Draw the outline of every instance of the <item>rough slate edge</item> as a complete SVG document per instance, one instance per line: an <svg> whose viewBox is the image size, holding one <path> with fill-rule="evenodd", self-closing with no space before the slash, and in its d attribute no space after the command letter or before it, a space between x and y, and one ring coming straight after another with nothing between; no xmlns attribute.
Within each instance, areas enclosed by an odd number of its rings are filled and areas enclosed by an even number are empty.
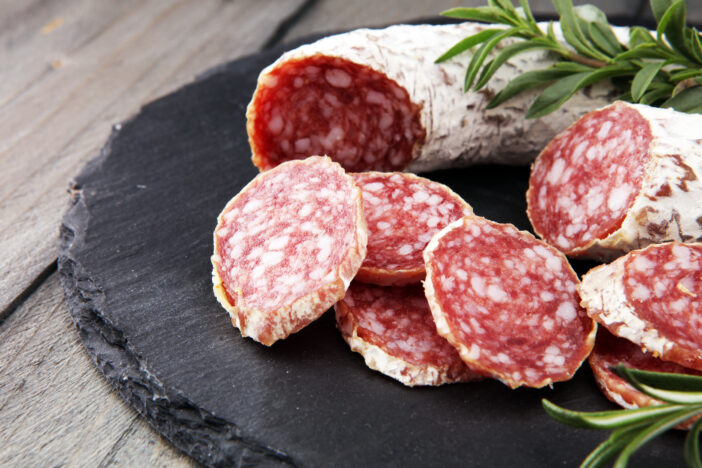
<svg viewBox="0 0 702 468"><path fill-rule="evenodd" d="M165 388L161 383L144 365L141 356L131 350L130 345L119 330L101 316L100 312L104 307L104 293L101 287L92 280L89 274L72 258L71 249L75 242L82 243L89 217L80 186L73 183L70 189L71 195L70 205L63 219L60 230L58 268L68 307L80 338L88 353L100 371L124 399L153 427L183 452L198 461L209 466L254 466L261 467L286 465L295 466L293 460L284 453L243 436L236 425L199 408L178 392ZM89 177L90 173L98 169L111 152L111 143L119 133L120 126L116 126L98 157L89 163L81 172L77 179Z"/></svg>

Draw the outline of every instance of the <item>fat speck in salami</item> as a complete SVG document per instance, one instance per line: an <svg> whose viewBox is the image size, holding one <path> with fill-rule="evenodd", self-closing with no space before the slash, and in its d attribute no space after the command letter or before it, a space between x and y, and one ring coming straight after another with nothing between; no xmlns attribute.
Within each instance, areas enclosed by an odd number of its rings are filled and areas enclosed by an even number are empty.
<svg viewBox="0 0 702 468"><path fill-rule="evenodd" d="M337 324L344 338L353 351L360 353L368 366L409 386L420 385L438 385L446 383L471 381L482 377L469 370L456 351L446 340L438 335L421 285L382 287L353 281L345 298L335 305Z"/></svg>
<svg viewBox="0 0 702 468"><path fill-rule="evenodd" d="M527 194L528 214L535 231L545 240L569 255L608 260L645 245L675 240L684 241L702 240L702 142L700 131L702 127L702 115L681 113L673 110L619 102L587 114L547 145L533 165Z"/></svg>
<svg viewBox="0 0 702 468"><path fill-rule="evenodd" d="M259 175L228 203L220 215L214 234L213 279L215 295L244 335L268 345L297 331L317 318L342 297L365 257L367 241L367 229L363 213L361 191L339 165L324 157L311 157L305 160L292 161Z"/></svg>
<svg viewBox="0 0 702 468"><path fill-rule="evenodd" d="M576 287L579 281L562 253L511 225L495 223L480 217L468 216L448 225L433 238L424 252L427 274L424 284L426 295L439 333L457 348L463 360L473 368L489 374L513 388L520 386L540 387L556 382L570 379L591 351L597 327L580 306Z"/></svg>
<svg viewBox="0 0 702 468"><path fill-rule="evenodd" d="M685 243L673 242L656 245L633 251L609 264L596 267L583 276L579 291L588 314L616 335L627 339L662 360L671 361L686 367L702 370L702 243Z"/></svg>
<svg viewBox="0 0 702 468"><path fill-rule="evenodd" d="M364 209L369 231L367 255L357 275L355 280L382 285L419 283L425 276L424 262L422 258L422 252L433 235L450 222L472 213L472 209L464 200L445 185L407 173L364 172L350 174L363 192Z"/></svg>

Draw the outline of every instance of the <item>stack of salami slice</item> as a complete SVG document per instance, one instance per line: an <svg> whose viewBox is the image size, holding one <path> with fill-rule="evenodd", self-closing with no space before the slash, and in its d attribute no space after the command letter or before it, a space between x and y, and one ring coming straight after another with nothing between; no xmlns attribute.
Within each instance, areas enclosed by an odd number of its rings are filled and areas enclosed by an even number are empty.
<svg viewBox="0 0 702 468"><path fill-rule="evenodd" d="M524 115L532 96L518 97L506 111L486 111L488 93L462 93L460 85L467 58L436 66L432 59L464 36L480 31L483 25L468 24L443 26L401 26L378 30L360 30L322 40L287 53L262 72L246 116L254 162L263 172L225 206L214 234L213 277L215 294L243 335L269 345L299 330L334 305L339 330L351 349L361 354L368 366L408 385L435 385L493 377L512 387L539 387L570 379L588 356L599 383L610 399L626 406L651 404L608 370L617 359L644 369L702 369L702 243L702 169L702 117L620 102L608 105L611 93L607 85L579 93L559 112L546 118L526 121ZM470 206L448 187L410 173L372 171L424 170L482 163L528 163L542 150L532 167L527 196L528 214L539 240L530 233L474 215ZM501 69L494 82L498 88L514 75L550 61L547 55L534 52ZM609 261L627 254L586 274L581 284L565 255ZM599 338L594 354L596 321L632 344L609 335Z"/></svg>

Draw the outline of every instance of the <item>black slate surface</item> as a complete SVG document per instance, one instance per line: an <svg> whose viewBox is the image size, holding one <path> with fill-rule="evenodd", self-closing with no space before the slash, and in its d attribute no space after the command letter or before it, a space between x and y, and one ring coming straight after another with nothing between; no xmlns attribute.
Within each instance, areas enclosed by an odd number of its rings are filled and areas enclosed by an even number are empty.
<svg viewBox="0 0 702 468"><path fill-rule="evenodd" d="M360 356L350 351L335 328L331 312L296 335L269 348L240 337L211 292L212 233L220 210L258 171L250 164L244 114L259 71L283 51L276 49L224 65L176 92L144 107L135 118L116 129L102 152L74 181L70 208L61 227L59 269L69 308L83 343L100 370L130 404L177 447L204 464L216 466L465 466L488 467L511 466L540 467L575 466L605 437L605 433L567 428L549 419L540 407L541 397L577 410L613 409L596 388L589 369L583 367L572 381L541 390L525 389L511 390L496 381L411 389L366 368ZM448 184L485 217L527 228L524 197L529 169L487 166L427 174L430 178ZM683 434L665 434L634 458L634 466L681 466Z"/></svg>

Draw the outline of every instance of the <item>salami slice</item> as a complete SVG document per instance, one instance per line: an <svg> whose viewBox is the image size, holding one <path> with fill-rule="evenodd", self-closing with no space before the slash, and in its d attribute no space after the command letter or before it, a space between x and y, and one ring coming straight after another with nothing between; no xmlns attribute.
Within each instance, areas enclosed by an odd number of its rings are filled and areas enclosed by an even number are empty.
<svg viewBox="0 0 702 468"><path fill-rule="evenodd" d="M579 290L583 305L589 315L616 335L629 340L656 357L702 371L702 243L687 244L673 242L668 244L652 245L640 250L633 251L609 264L596 267L584 275Z"/></svg>
<svg viewBox="0 0 702 468"><path fill-rule="evenodd" d="M268 345L299 330L317 318L342 297L365 257L367 241L367 229L363 213L361 191L339 165L324 157L311 157L305 160L289 162L258 176L228 203L220 215L214 232L213 279L215 296L231 316L233 324L246 336Z"/></svg>
<svg viewBox="0 0 702 468"><path fill-rule="evenodd" d="M607 398L611 401L625 408L630 409L662 404L663 402L646 395L635 388L624 379L615 374L609 369L621 363L630 368L648 371L702 375L702 372L687 368L674 363L660 360L648 353L644 353L640 348L627 340L615 337L604 328L598 331L595 346L588 360L598 385Z"/></svg>
<svg viewBox="0 0 702 468"><path fill-rule="evenodd" d="M456 351L446 340L438 335L421 285L382 287L353 281L347 293L346 297L335 305L337 325L352 350L361 354L368 366L409 386L422 385L440 385L445 383L464 382L481 378L478 374L469 370Z"/></svg>
<svg viewBox="0 0 702 468"><path fill-rule="evenodd" d="M464 200L445 185L407 173L364 172L350 174L362 191L364 202L364 211L369 231L367 255L355 279L359 281L382 285L419 283L424 277L425 271L422 252L433 235L452 221L472 213L472 209Z"/></svg>
<svg viewBox="0 0 702 468"><path fill-rule="evenodd" d="M681 113L671 110L618 102L583 117L547 145L533 165L527 194L528 214L535 231L545 240L569 255L607 260L649 244L675 240L685 241L702 240L702 143L701 135L702 115Z"/></svg>
<svg viewBox="0 0 702 468"><path fill-rule="evenodd" d="M512 388L520 386L541 387L559 381L570 379L591 351L597 327L580 306L576 288L579 281L562 253L511 225L495 223L480 217L468 216L450 224L433 238L424 252L427 274L424 284L426 295L439 333L457 348L463 360L473 369L484 371Z"/></svg>
<svg viewBox="0 0 702 468"><path fill-rule="evenodd" d="M287 52L260 74L256 91L247 110L247 128L255 165L264 171L285 160L303 158L310 154L327 154L349 171L383 170L388 171L410 169L414 172L484 163L528 164L550 139L583 114L612 101L612 86L607 84L594 85L586 94L579 92L557 111L541 119L523 119L535 93L529 93L513 98L510 105L487 111L486 104L511 79L527 71L542 68L553 62L553 56L544 51L527 52L511 59L480 92L463 93L463 82L470 55L462 54L442 64L433 61L460 40L489 26L475 23L450 25L398 25L383 29L361 29L323 39ZM621 38L629 37L625 29L616 29Z"/></svg>

